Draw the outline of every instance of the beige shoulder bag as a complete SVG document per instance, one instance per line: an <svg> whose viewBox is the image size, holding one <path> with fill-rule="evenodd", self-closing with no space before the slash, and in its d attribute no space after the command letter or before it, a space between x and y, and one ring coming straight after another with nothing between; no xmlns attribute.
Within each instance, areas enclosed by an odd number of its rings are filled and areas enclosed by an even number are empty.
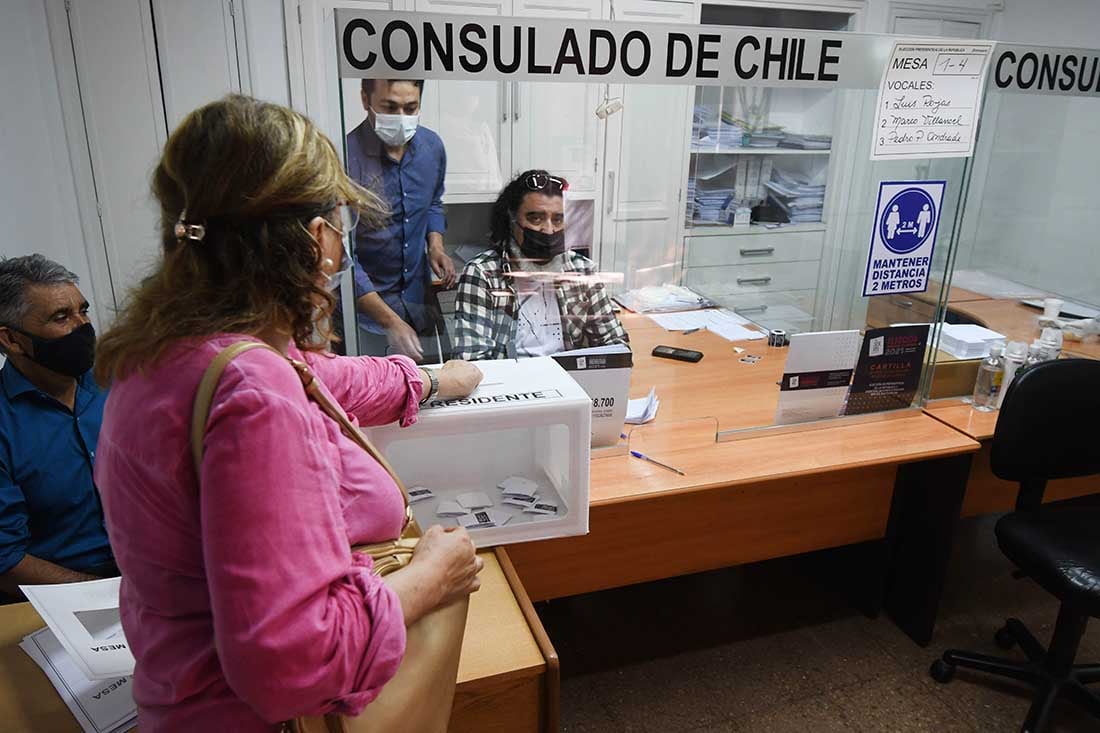
<svg viewBox="0 0 1100 733"><path fill-rule="evenodd" d="M435 610L407 628L406 651L397 673L359 716L353 718L334 714L299 718L284 725L284 729L301 733L387 733L391 731L443 732L447 730L454 696L460 652L466 624L468 597ZM351 423L343 409L333 403L321 390L307 364L287 358L299 377L308 396L329 416L340 424L342 432L366 451L389 473L401 491L406 506L406 524L399 539L354 549L372 555L376 575L384 576L408 564L421 532L410 512L405 487L390 465L356 426ZM206 425L214 392L225 368L236 356L254 348L265 348L280 353L265 343L243 341L231 345L219 353L203 375L194 404L191 428L191 444L197 477L200 473Z"/></svg>

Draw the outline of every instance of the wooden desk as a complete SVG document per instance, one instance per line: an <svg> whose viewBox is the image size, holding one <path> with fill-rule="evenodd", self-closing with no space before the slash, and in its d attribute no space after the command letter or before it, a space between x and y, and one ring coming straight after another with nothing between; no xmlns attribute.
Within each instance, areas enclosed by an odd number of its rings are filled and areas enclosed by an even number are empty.
<svg viewBox="0 0 1100 733"><path fill-rule="evenodd" d="M932 402L924 409L926 413L982 444L981 448L974 457L972 464L964 501L961 510L961 516L966 517L990 513L1011 511L1014 507L1019 485L1015 482L1004 481L993 474L990 464L991 446L999 411L982 412L961 401L952 399ZM1087 478L1063 479L1050 481L1044 494L1044 502L1057 501L1100 492L1100 486L1095 479Z"/></svg>
<svg viewBox="0 0 1100 733"><path fill-rule="evenodd" d="M907 625L904 610L894 615L924 644L934 622L942 569L926 561L928 542L939 535L913 525L917 502L932 497L960 502L970 457L978 443L916 410L869 422L849 421L791 431L762 430L728 442L715 442L715 432L772 425L787 349L768 346L763 340L732 344L706 331L686 335L664 331L644 317L628 314L622 320L630 332L635 358L630 395L643 396L655 385L662 404L655 423L630 428L630 445L685 472L683 476L625 455L599 455L591 464L589 535L509 546L509 553L531 598L542 600L873 540L887 540L886 556L908 558L914 586L930 594L919 603L888 592L886 605L893 611L908 603L921 617ZM649 353L656 344L698 349L706 355L696 364L653 358ZM755 365L740 364L735 345L764 358ZM930 483L914 482L914 472L936 479Z"/></svg>
<svg viewBox="0 0 1100 733"><path fill-rule="evenodd" d="M765 339L732 343L706 330L688 334L666 331L647 317L636 314L623 314L620 319L630 336L634 359L630 393L631 398L644 397L654 385L662 404L657 420L664 425L710 417L714 418L720 431L773 425L779 390L777 384L781 378L787 354L787 348L769 347ZM701 351L705 357L696 364L651 357L652 350L657 344ZM741 363L738 359L747 354L761 356L762 360L753 365ZM734 346L745 348L745 354L734 352Z"/></svg>
<svg viewBox="0 0 1100 733"><path fill-rule="evenodd" d="M684 471L685 477L624 455L592 460L589 535L509 546L509 553L532 600L542 600L886 537L898 464L963 455L976 451L979 444L927 416L915 414L881 422L837 426L781 435L764 435L740 441L676 446L653 456Z"/></svg>
<svg viewBox="0 0 1100 733"><path fill-rule="evenodd" d="M500 549L480 553L485 563L480 591L472 596L459 669L455 700L449 730L509 733L513 731L556 731L558 727L558 659L504 551ZM17 646L21 638L45 625L29 603L0 606L0 719L4 733L79 732L80 728L38 666Z"/></svg>

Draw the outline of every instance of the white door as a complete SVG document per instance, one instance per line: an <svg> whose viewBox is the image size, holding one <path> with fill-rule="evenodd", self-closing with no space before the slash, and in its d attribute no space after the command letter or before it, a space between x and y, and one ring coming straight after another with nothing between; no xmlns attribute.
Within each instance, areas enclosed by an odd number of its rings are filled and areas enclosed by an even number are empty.
<svg viewBox="0 0 1100 733"><path fill-rule="evenodd" d="M102 0L96 3L71 3L68 18L83 118L75 123L67 121L68 134L86 133L94 185L94 195L102 228L104 246L116 302L122 303L126 289L136 283L155 261L159 251L158 221L159 211L150 193L150 176L167 135L150 5L140 0Z"/></svg>
<svg viewBox="0 0 1100 733"><path fill-rule="evenodd" d="M157 48L168 131L173 130L190 111L230 93L240 92L242 88L238 66L237 44L231 0L192 0L186 4L167 0L153 0L154 25L157 30Z"/></svg>
<svg viewBox="0 0 1100 733"><path fill-rule="evenodd" d="M610 85L609 96L622 98L623 109L607 119L606 167L603 175L602 230L600 257L601 269L610 273L624 273L624 289L678 280L683 244L678 235L682 211L680 202L690 124L691 99L695 88L687 85ZM693 3L662 0L627 0L615 5L615 19L621 21L668 23L691 23L696 9Z"/></svg>
<svg viewBox="0 0 1100 733"><path fill-rule="evenodd" d="M421 124L439 133L443 140L447 156L447 171L445 181L445 203L491 202L495 200L511 169L511 91L507 83L494 81L428 80L423 91ZM418 12L444 13L463 16L474 15L507 16L512 14L512 0L489 0L483 3L472 0L415 0L413 9Z"/></svg>
<svg viewBox="0 0 1100 733"><path fill-rule="evenodd" d="M513 150L511 170L513 175L528 169L541 168L564 177L570 184L570 195L591 199L597 190L598 144L597 136L601 128L595 110L601 98L601 85L578 83L522 82L513 84ZM601 18L602 0L515 0L514 15L526 18L562 18L595 21Z"/></svg>

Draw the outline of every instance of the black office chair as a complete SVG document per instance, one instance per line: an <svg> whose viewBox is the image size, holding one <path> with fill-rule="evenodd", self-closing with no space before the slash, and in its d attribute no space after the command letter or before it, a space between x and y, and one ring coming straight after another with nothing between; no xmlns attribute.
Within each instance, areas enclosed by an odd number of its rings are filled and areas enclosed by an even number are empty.
<svg viewBox="0 0 1100 733"><path fill-rule="evenodd" d="M1036 689L1033 702L1021 729L1022 733L1039 733L1045 726L1056 699L1064 695L1100 721L1100 695L1085 686L1100 681L1100 664L1080 665L1073 663L1089 618L1100 616L1100 510L1041 505L1047 480L1100 474L1100 432L1095 427L1100 410L1100 360L1069 359L1041 363L1020 373L1008 389L998 419L991 452L992 472L1001 479L1020 482L1015 511L999 519L995 529L1000 549L1025 574L1062 602L1049 649L1045 649L1018 619L1011 619L994 635L997 645L1007 650L1018 643L1029 661L1020 662L952 649L931 665L930 674L937 682L948 683L959 666L1026 682Z"/></svg>

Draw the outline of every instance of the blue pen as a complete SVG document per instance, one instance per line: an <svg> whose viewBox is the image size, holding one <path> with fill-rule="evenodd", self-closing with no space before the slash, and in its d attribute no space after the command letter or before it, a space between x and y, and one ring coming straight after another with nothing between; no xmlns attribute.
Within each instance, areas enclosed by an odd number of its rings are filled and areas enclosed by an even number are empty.
<svg viewBox="0 0 1100 733"><path fill-rule="evenodd" d="M659 466L668 470L673 471L682 476L686 475L685 473L671 466L651 458L640 452L631 449L630 455L637 458Z"/></svg>

